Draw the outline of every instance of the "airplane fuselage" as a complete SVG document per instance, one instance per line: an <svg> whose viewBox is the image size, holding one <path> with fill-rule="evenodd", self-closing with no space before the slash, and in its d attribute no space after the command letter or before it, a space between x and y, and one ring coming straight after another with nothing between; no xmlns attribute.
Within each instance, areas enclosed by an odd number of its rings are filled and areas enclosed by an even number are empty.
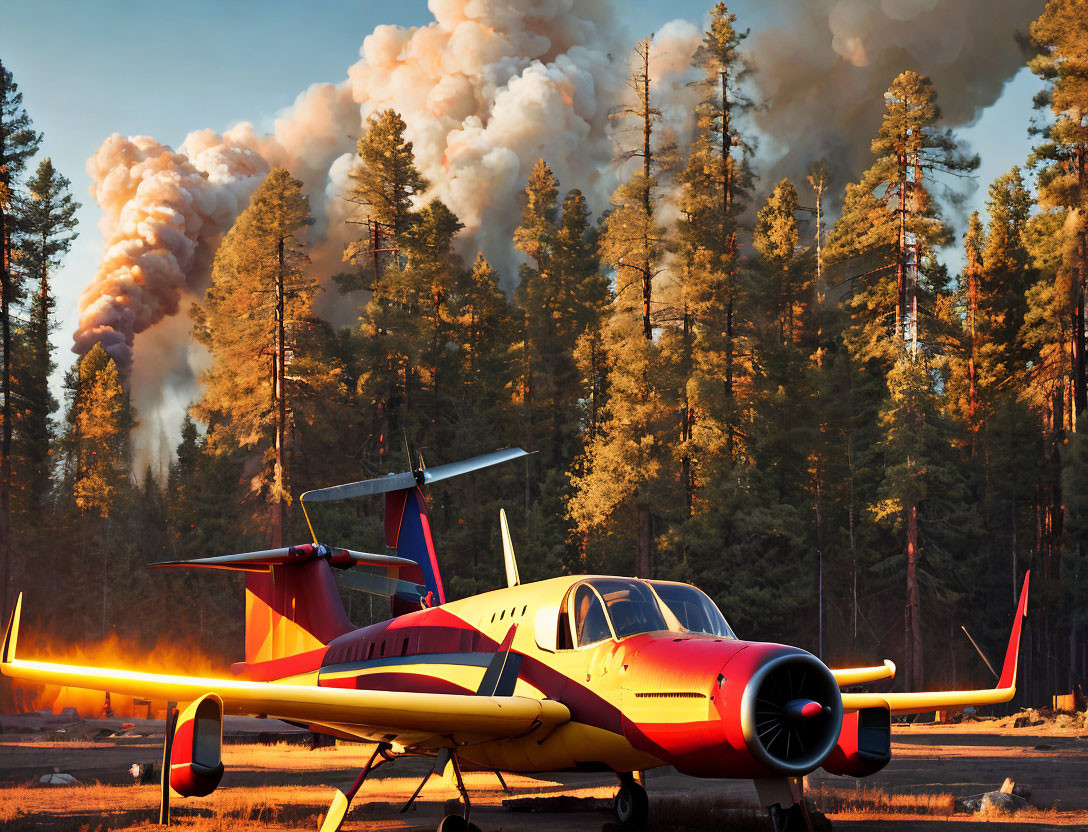
<svg viewBox="0 0 1088 832"><path fill-rule="evenodd" d="M587 596L608 605L607 596L634 595L626 586L648 587L633 579L569 576L497 590L404 615L347 633L322 648L285 659L246 666L245 674L255 680L356 689L465 694L478 691L487 666L514 625L511 652L520 662L511 694L560 702L570 708L571 721L554 728L535 728L522 736L462 745L457 751L465 761L500 770L530 772L578 769L630 771L670 764L689 774L713 777L775 775L814 767L840 729L841 701L830 671L807 652L781 645L741 641L729 634L694 633L681 627L666 604L656 599L665 615L665 626L623 636L615 618L633 605L627 597L611 605L612 615L596 639L584 633L594 623L573 609L576 595L587 608ZM796 690L781 690L780 710L790 701L803 699L814 682L829 711L803 727L815 747L766 749L758 738L761 729L749 685L762 672L778 673L766 683L782 687L791 672ZM351 738L388 742L407 748L435 748L436 739L371 730L343 724L313 724L312 728ZM797 727L784 716L764 734Z"/></svg>

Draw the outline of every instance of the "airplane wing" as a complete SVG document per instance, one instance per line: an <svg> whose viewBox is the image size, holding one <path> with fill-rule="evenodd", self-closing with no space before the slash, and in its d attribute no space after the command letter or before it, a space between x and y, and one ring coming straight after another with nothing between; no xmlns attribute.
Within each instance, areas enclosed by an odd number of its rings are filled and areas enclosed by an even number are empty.
<svg viewBox="0 0 1088 832"><path fill-rule="evenodd" d="M1000 678L995 688L991 689L960 691L931 691L896 693L842 693L843 710L848 712L870 707L886 707L894 714L907 714L1006 702L1012 699L1016 691L1016 679L1022 622L1026 614L1030 571L1025 577Z"/></svg>
<svg viewBox="0 0 1088 832"><path fill-rule="evenodd" d="M90 667L16 658L16 647L22 598L20 594L5 635L0 673L38 684L60 685L170 701L188 702L213 692L223 699L225 714L261 716L313 723L334 723L379 729L392 734L430 735L470 742L517 736L539 726L552 727L570 720L570 711L561 703L521 696L483 696L347 689L255 682L233 679L148 673L114 668Z"/></svg>
<svg viewBox="0 0 1088 832"><path fill-rule="evenodd" d="M896 670L895 664L890 660L885 659L883 665L868 667L833 669L831 671L839 687L843 687L874 682L894 677Z"/></svg>

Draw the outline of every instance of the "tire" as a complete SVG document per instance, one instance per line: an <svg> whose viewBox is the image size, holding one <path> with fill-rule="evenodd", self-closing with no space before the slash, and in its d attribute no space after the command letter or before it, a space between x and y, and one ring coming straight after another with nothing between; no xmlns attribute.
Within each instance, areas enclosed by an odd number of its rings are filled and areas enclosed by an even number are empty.
<svg viewBox="0 0 1088 832"><path fill-rule="evenodd" d="M437 828L436 832L468 832L470 826L461 815L448 815L441 820Z"/></svg>
<svg viewBox="0 0 1088 832"><path fill-rule="evenodd" d="M804 814L804 808L798 803L785 808L777 804L771 807L770 813L772 825L774 832L807 832L808 828Z"/></svg>
<svg viewBox="0 0 1088 832"><path fill-rule="evenodd" d="M622 782L621 786L614 799L613 807L617 820L625 829L638 830L645 828L648 816L648 796L646 790L632 779L627 779Z"/></svg>

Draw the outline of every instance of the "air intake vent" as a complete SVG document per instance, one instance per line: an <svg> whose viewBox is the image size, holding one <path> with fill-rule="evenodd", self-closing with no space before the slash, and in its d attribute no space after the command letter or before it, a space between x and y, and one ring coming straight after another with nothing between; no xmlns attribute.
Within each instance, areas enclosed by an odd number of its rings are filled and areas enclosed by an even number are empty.
<svg viewBox="0 0 1088 832"><path fill-rule="evenodd" d="M742 727L746 743L753 756L771 770L786 775L795 776L814 770L834 748L841 728L842 716L841 696L832 674L822 662L807 653L792 653L773 659L758 669L746 687L741 704Z"/></svg>

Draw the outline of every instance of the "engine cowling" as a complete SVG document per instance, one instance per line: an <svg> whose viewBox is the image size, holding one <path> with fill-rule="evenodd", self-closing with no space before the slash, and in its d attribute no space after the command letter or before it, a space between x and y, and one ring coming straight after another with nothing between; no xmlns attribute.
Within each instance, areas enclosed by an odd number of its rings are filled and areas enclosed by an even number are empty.
<svg viewBox="0 0 1088 832"><path fill-rule="evenodd" d="M179 794L186 797L200 797L208 795L218 787L224 772L221 753L222 745L223 701L217 694L205 694L187 707L179 717L172 743L170 757L170 787Z"/></svg>
<svg viewBox="0 0 1088 832"><path fill-rule="evenodd" d="M717 704L729 751L718 755L719 776L801 776L818 768L837 743L842 721L842 700L837 684L829 669L816 657L802 650L775 645L753 644L725 664L719 675Z"/></svg>
<svg viewBox="0 0 1088 832"><path fill-rule="evenodd" d="M842 699L834 676L817 657L796 648L775 644L704 638L648 638L635 645L623 663L624 732L634 746L674 765L682 773L702 777L766 777L799 776L818 768L838 740L842 719Z"/></svg>
<svg viewBox="0 0 1088 832"><path fill-rule="evenodd" d="M884 768L891 759L890 724L890 714L888 708L876 707L863 709L844 715L838 743L823 763L823 769L833 774L860 777L868 776Z"/></svg>

